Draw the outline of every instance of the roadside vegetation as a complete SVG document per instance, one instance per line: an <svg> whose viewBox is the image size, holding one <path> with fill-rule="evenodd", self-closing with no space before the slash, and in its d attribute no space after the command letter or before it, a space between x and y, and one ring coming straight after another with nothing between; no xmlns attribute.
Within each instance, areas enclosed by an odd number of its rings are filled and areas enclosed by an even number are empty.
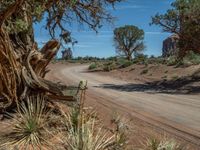
<svg viewBox="0 0 200 150"><path fill-rule="evenodd" d="M187 67L200 64L200 54L195 53L191 51L181 60L176 60L178 59L174 56L169 57L165 58L161 57L156 57L152 56L148 57L147 55L141 54L136 54L132 60L127 60L126 58L122 57L113 57L105 59L99 61L98 59L93 61L90 65L88 69L92 71L109 71L128 67L132 65L142 65L146 66L151 65L160 65L173 66L178 68L181 67Z"/></svg>

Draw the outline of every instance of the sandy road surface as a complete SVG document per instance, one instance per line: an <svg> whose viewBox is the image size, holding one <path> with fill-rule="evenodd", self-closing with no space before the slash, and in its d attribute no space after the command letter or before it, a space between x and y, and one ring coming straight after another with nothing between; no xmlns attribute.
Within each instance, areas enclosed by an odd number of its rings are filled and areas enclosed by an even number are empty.
<svg viewBox="0 0 200 150"><path fill-rule="evenodd" d="M66 80L70 82L77 83L81 80L88 80L89 93L95 93L95 97L99 100L96 102L102 104L102 106L107 107L115 106L115 108L125 112L135 117L137 117L148 123L160 128L179 137L200 147L200 95L192 95L170 94L158 93L151 91L150 93L133 91L130 86L127 87L125 86L133 83L130 83L106 76L102 76L94 73L89 73L86 71L88 66L86 65L82 65L78 66L69 66L59 69L58 67L53 73L58 79L62 80Z"/></svg>

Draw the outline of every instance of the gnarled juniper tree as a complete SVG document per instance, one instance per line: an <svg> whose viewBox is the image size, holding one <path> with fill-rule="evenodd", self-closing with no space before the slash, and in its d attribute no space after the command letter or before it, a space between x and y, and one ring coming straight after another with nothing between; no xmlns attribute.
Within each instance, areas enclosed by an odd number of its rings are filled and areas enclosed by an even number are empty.
<svg viewBox="0 0 200 150"><path fill-rule="evenodd" d="M46 67L54 56L56 55L60 45L60 41L71 42L70 33L67 29L67 24L75 21L80 24L85 24L94 30L96 30L101 27L101 23L104 21L112 22L112 16L105 10L109 5L113 5L122 0L8 0L0 0L0 110L12 108L10 107L15 106L17 102L28 96L39 92L44 93L51 98L64 99L68 100L68 97L63 96L62 91L52 83L44 79L44 77L47 71ZM45 17L46 19L46 28L49 32L52 38L40 51L34 38L33 25L35 22L39 22Z"/></svg>
<svg viewBox="0 0 200 150"><path fill-rule="evenodd" d="M117 53L121 55L125 55L125 56L129 61L132 60L132 56L134 52L139 52L143 50L144 50L145 46L144 45L143 38L144 40L144 31L135 26L131 25L125 25L125 26L117 28L114 31L114 40Z"/></svg>

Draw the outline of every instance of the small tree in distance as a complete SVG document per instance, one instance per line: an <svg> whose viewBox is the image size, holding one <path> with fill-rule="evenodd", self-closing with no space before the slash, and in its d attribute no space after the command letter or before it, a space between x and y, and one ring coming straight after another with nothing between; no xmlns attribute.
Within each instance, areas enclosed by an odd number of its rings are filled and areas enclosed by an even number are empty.
<svg viewBox="0 0 200 150"><path fill-rule="evenodd" d="M114 32L114 40L117 53L121 55L121 54L126 56L127 59L130 60L132 59L132 56L134 52L138 52L144 50L145 46L144 45L143 38L144 40L144 31L135 26L131 25L125 25L124 27L120 27L115 29Z"/></svg>

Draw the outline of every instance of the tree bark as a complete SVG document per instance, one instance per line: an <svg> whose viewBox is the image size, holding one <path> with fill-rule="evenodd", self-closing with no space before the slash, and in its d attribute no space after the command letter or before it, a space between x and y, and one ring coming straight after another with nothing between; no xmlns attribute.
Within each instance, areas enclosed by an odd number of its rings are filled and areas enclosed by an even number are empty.
<svg viewBox="0 0 200 150"><path fill-rule="evenodd" d="M23 0L18 0L11 6L6 10L1 13L0 28L0 110L1 112L5 110L10 109L17 106L18 102L23 100L32 95L38 93L42 93L47 95L51 99L70 100L75 100L70 96L64 96L61 89L55 84L51 82L44 79L46 72L47 72L46 67L50 63L51 59L55 56L60 46L59 42L55 40L52 40L46 43L46 44L40 51L37 46L34 40L32 21L30 17L26 13L22 14L24 19L28 21L29 27L29 32L24 31L14 34L10 34L6 29L5 22L7 18L11 17L15 18L16 13L16 9L22 4Z"/></svg>
<svg viewBox="0 0 200 150"><path fill-rule="evenodd" d="M127 55L127 60L130 61L132 60L132 55L130 54Z"/></svg>

